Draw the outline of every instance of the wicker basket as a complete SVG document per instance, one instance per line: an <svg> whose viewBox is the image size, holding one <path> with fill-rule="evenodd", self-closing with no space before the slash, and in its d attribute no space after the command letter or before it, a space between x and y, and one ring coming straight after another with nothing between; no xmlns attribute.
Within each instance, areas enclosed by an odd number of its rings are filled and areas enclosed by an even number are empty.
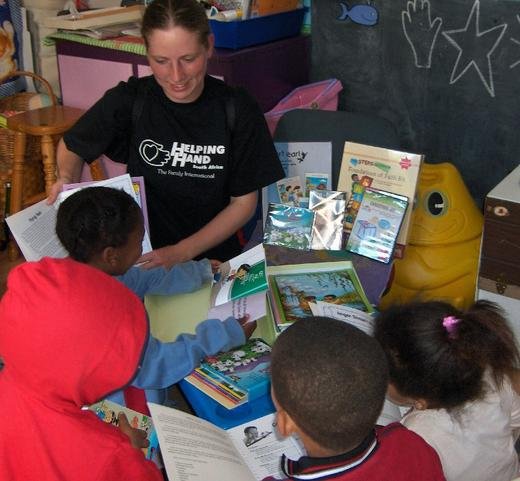
<svg viewBox="0 0 520 481"><path fill-rule="evenodd" d="M40 138L35 136L27 135L26 142L24 174L23 195L24 199L35 195L45 190L40 143ZM11 181L12 177L13 159L15 132L6 128L0 128L0 220L3 220L5 209L5 183ZM29 109L29 101L38 94L29 92L21 92L0 99L0 111L14 110L19 111L24 111ZM37 80L45 89L53 104L57 103L56 97L51 87L46 80L31 72L17 71L12 74L9 78L16 76L28 76Z"/></svg>

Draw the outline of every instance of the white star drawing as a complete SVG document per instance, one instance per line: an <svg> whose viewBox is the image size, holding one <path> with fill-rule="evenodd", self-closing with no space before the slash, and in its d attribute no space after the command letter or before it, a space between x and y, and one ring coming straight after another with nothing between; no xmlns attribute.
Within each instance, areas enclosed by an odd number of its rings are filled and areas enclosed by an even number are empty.
<svg viewBox="0 0 520 481"><path fill-rule="evenodd" d="M512 69L515 67L520 64L520 60L516 61L510 65L510 69ZM518 45L520 45L520 40L514 39L516 38L511 37L510 40L514 43ZM517 16L516 16L519 23L520 23L520 16L518 13Z"/></svg>
<svg viewBox="0 0 520 481"><path fill-rule="evenodd" d="M468 70L472 66L474 67L491 97L495 97L493 78L493 71L491 63L491 56L501 40L507 28L507 24L501 24L484 31L480 32L479 28L480 8L480 1L476 0L468 17L465 27L461 29L442 32L445 37L458 51L458 56L451 74L450 84L457 82ZM486 68L487 63L487 79L483 72Z"/></svg>

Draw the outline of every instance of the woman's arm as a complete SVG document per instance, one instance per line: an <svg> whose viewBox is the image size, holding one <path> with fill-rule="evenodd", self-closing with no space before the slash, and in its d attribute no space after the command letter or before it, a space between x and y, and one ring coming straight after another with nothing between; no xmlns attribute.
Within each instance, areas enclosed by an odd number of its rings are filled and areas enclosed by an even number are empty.
<svg viewBox="0 0 520 481"><path fill-rule="evenodd" d="M173 245L164 247L145 254L137 261L143 263L140 267L148 269L160 266L168 268L177 263L190 260L226 240L245 224L252 216L256 209L258 197L257 191L252 192L238 197L231 197L229 205L218 214L207 224L197 232Z"/></svg>
<svg viewBox="0 0 520 481"><path fill-rule="evenodd" d="M62 137L59 142L57 149L57 179L52 188L47 200L48 205L54 203L64 184L79 182L81 175L83 164L84 163L82 158L68 149Z"/></svg>

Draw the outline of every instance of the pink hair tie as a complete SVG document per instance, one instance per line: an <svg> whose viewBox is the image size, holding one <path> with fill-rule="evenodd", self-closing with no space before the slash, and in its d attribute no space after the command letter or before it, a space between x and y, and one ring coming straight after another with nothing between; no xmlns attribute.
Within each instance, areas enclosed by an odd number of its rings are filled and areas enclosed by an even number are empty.
<svg viewBox="0 0 520 481"><path fill-rule="evenodd" d="M455 327L460 321L460 319L459 319L454 316L447 316L443 318L443 325L448 333L449 337L453 338L454 336L455 331Z"/></svg>

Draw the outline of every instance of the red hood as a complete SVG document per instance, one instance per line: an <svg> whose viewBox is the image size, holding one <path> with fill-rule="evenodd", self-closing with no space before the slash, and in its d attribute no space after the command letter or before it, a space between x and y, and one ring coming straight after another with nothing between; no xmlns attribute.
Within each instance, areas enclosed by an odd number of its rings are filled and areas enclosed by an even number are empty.
<svg viewBox="0 0 520 481"><path fill-rule="evenodd" d="M118 281L98 270L70 259L47 259L37 262L27 262L14 269L9 276L7 290L0 302L0 355L6 364L0 374L0 380L21 390L60 410L90 404L127 384L133 377L140 361L147 337L148 326L142 302L129 290Z"/></svg>

